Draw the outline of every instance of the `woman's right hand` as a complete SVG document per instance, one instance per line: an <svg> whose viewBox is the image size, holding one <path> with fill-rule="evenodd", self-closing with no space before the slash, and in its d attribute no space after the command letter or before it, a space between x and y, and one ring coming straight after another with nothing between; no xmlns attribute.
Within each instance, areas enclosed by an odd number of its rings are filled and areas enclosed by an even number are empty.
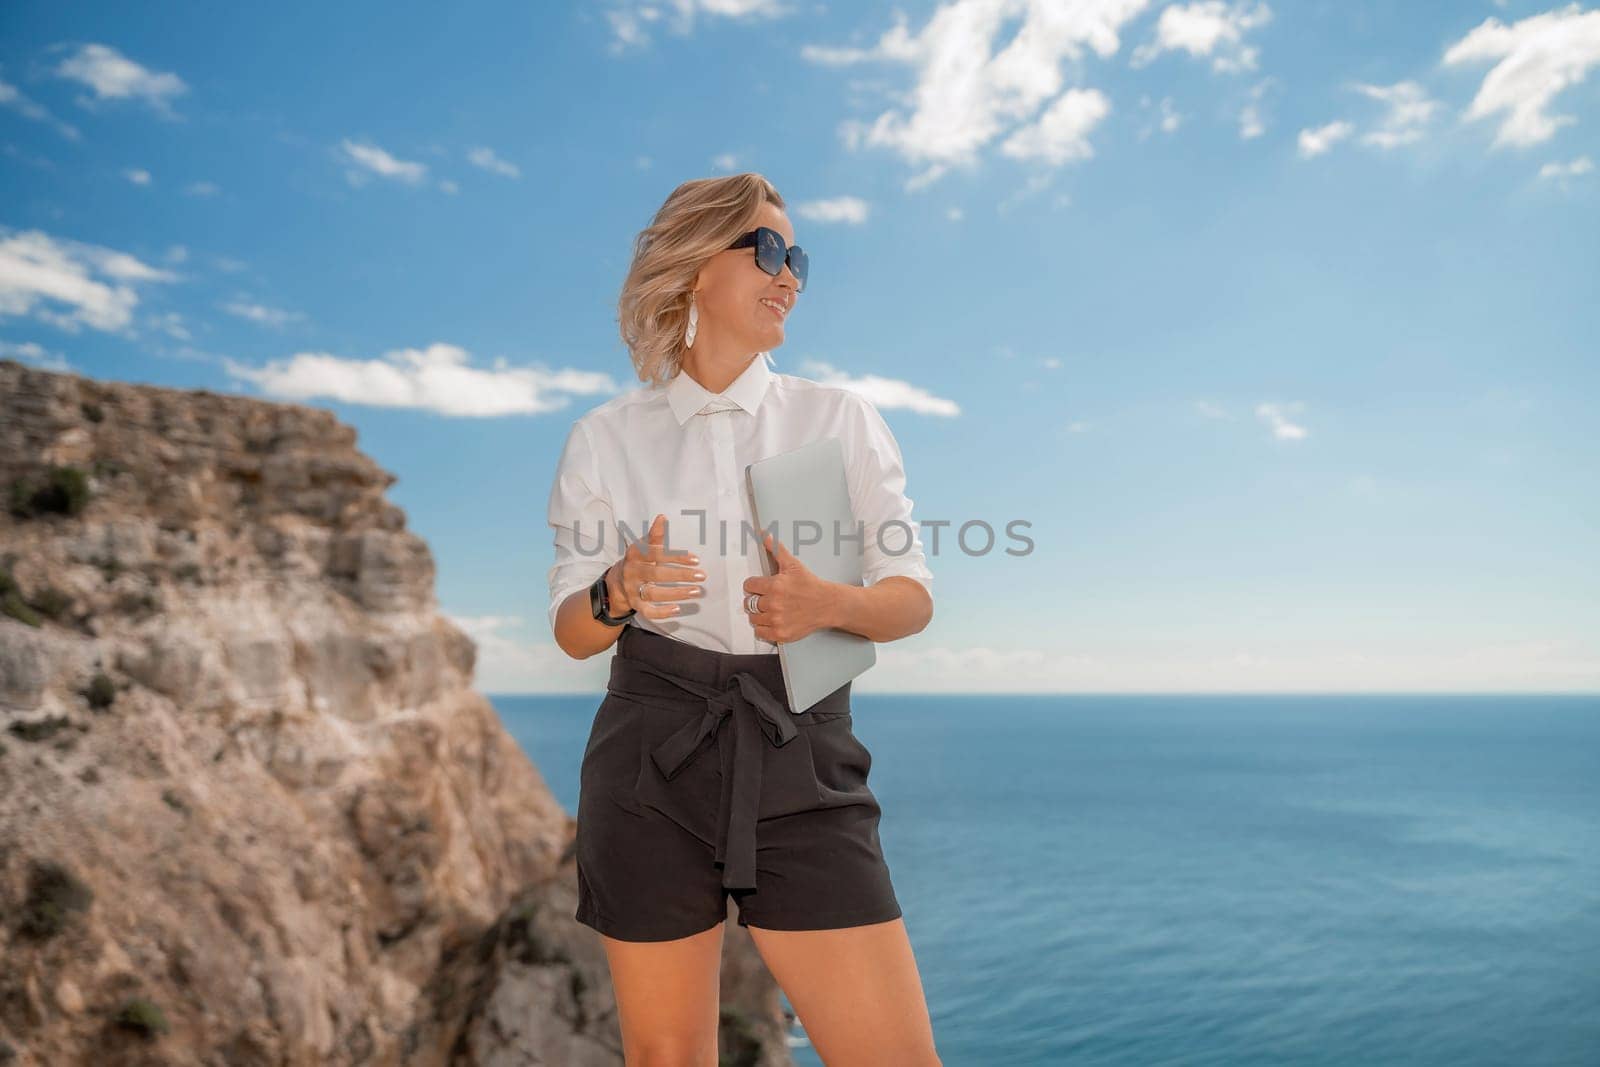
<svg viewBox="0 0 1600 1067"><path fill-rule="evenodd" d="M703 585L680 585L658 584L706 580L697 555L685 552L669 553L665 547L666 519L659 512L651 524L646 544L635 542L629 545L623 557L615 562L606 572L609 599L616 608L614 614L625 614L631 609L650 619L670 618L680 613L678 601L703 596ZM643 601L639 598L640 584L646 582Z"/></svg>

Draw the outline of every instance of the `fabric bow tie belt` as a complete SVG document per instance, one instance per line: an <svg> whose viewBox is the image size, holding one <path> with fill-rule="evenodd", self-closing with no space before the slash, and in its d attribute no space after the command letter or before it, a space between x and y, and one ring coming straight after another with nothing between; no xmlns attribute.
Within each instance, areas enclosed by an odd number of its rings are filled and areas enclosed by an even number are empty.
<svg viewBox="0 0 1600 1067"><path fill-rule="evenodd" d="M756 888L756 826L765 806L769 815L826 806L819 793L809 751L804 744L792 747L794 766L784 765L782 779L774 784L782 794L769 794L763 804L763 734L776 750L792 743L798 735L797 716L753 673L737 671L721 689L633 659L618 657L614 662L622 681L633 671L652 675L704 700L705 709L650 749L650 763L669 782L692 764L696 756L713 744L724 721L732 718L732 746L722 745L722 789L716 824L715 861L723 865L722 886L733 890ZM686 824L698 821L682 805L694 797L674 798L649 778L649 767L642 767L639 798ZM846 696L842 709L833 708L834 715L849 711ZM834 716L816 714L810 711L811 721Z"/></svg>

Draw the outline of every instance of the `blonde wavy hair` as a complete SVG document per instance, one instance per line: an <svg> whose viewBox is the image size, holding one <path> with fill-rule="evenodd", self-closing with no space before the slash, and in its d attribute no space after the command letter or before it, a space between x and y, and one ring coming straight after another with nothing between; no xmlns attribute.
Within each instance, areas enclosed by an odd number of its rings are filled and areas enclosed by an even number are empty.
<svg viewBox="0 0 1600 1067"><path fill-rule="evenodd" d="M618 302L620 332L640 380L659 385L680 371L691 294L697 274L708 258L728 248L739 236L752 228L763 201L786 211L786 204L772 183L758 173L748 172L730 176L689 180L676 187L633 243L633 257Z"/></svg>

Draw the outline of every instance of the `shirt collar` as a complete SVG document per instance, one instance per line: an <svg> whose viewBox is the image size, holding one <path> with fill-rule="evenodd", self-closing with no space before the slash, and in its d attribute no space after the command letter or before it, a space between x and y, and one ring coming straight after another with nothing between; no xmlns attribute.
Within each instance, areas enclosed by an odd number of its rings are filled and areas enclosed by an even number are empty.
<svg viewBox="0 0 1600 1067"><path fill-rule="evenodd" d="M680 369L668 383L666 389L669 404L678 424L682 426L711 400L719 396L732 401L745 411L754 415L766 393L771 380L768 362L771 358L768 352L760 352L743 372L720 394L713 394Z"/></svg>

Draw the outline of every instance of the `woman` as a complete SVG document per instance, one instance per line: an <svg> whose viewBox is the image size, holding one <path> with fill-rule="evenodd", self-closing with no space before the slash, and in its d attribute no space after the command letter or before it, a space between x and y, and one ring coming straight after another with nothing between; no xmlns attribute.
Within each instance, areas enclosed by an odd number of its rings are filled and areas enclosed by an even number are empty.
<svg viewBox="0 0 1600 1067"><path fill-rule="evenodd" d="M643 387L612 398L573 422L548 503L555 540L550 613L555 640L568 655L583 660L616 645L607 694L596 713L579 778L577 919L601 933L611 969L627 1063L716 1064L721 945L728 898L828 1064L938 1065L921 983L878 839L879 807L866 782L872 756L852 732L848 683L799 716L787 704L776 646L832 626L884 643L922 630L932 617L931 578L911 514L899 447L875 407L854 392L767 369L809 271L777 190L757 173L686 182L674 191L638 239L619 305L622 334ZM743 488L745 464L830 435L842 439L852 508L862 527L841 533L864 554L862 587L820 579L753 521ZM768 578L757 552L774 561Z"/></svg>

